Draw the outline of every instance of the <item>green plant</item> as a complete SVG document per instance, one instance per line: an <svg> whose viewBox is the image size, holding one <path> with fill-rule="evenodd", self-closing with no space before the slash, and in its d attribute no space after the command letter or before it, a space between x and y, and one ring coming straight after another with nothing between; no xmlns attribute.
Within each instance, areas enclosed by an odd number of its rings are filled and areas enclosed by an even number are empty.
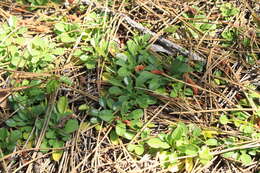
<svg viewBox="0 0 260 173"><path fill-rule="evenodd" d="M193 37L198 39L201 34L206 34L210 36L215 36L217 27L218 26L210 21L212 20L208 20L206 15L205 15L203 11L198 11L198 14L195 15L187 13L184 13L183 16L187 18L194 18L195 20L190 21L191 25L195 28L189 27L188 28L188 29ZM197 10L199 10L198 7L192 7L195 8Z"/></svg>
<svg viewBox="0 0 260 173"><path fill-rule="evenodd" d="M10 131L6 128L0 128L0 147L3 152L4 156L6 154L8 154L13 151L16 145L18 140L22 137L22 135L21 131L17 130L14 130ZM3 157L1 154L0 156Z"/></svg>
<svg viewBox="0 0 260 173"><path fill-rule="evenodd" d="M22 134L15 139L20 140L22 145L27 140L32 141L42 130L45 118L45 114L47 106L44 100L43 94L39 88L35 88L34 94L38 95L31 96L32 89L28 90L28 93L24 93L24 95L17 95L12 98L11 102L14 108L19 109L23 106L23 110L18 111L18 113L11 118L5 121L5 124L10 127L17 129L14 132ZM63 147L64 143L69 140L72 133L79 128L78 120L72 118L73 113L68 107L68 99L65 97L60 97L54 110L52 113L45 137L41 145L42 152L46 152L45 148L56 148ZM53 158L58 161L57 152L61 157L62 151L54 152ZM30 139L28 138L34 124L36 128L34 132ZM15 145L15 141L12 145L12 147L8 150L10 153ZM30 96L33 98L39 98L36 100L31 100L27 97ZM5 130L1 133L6 134ZM27 109L24 109L25 104ZM8 137L7 141L10 139ZM9 141L13 142L14 140ZM40 96L40 98L36 96Z"/></svg>
<svg viewBox="0 0 260 173"><path fill-rule="evenodd" d="M187 171L193 168L193 162L198 158L202 164L206 164L212 159L212 155L209 149L209 147L218 145L215 139L208 139L205 144L203 141L202 130L196 126L191 124L188 126L180 122L177 126L173 127L173 130L168 134L159 134L158 137L152 138L146 141L146 143L151 149L160 151L159 157L162 164L161 166L165 168L175 170L175 172L182 169L184 165ZM177 158L183 156L190 156L189 160L180 160Z"/></svg>
<svg viewBox="0 0 260 173"><path fill-rule="evenodd" d="M231 46L231 45L235 43L236 39L238 36L238 31L234 29L229 29L227 30L222 32L221 35L223 39L225 39L225 41L223 41L222 45L225 47Z"/></svg>
<svg viewBox="0 0 260 173"><path fill-rule="evenodd" d="M11 16L8 21L8 23L5 23L0 26L1 33L0 31L1 44L0 51L3 57L0 61L0 64L4 64L10 61L9 69L15 69L20 68L25 69L29 72L42 72L44 68L44 70L52 69L54 67L54 63L57 56L61 56L65 53L65 49L57 46L57 44L51 42L49 37L40 38L39 36L35 36L33 39L24 37L24 35L27 31L27 27L20 27L18 24L19 20L15 17Z"/></svg>
<svg viewBox="0 0 260 173"><path fill-rule="evenodd" d="M228 20L228 18L236 15L240 12L238 8L234 7L233 4L229 3L225 3L221 5L220 8L220 9L222 16L226 17Z"/></svg>
<svg viewBox="0 0 260 173"><path fill-rule="evenodd" d="M63 2L65 0L16 0L16 2L23 4L28 4L28 3L32 5L32 6L36 6L45 5L50 2L52 2L59 3L59 4Z"/></svg>
<svg viewBox="0 0 260 173"><path fill-rule="evenodd" d="M79 59L88 69L94 69L96 66L96 62L101 58L106 58L108 55L108 48L111 47L113 42L109 43L104 36L105 34L111 32L105 28L106 20L109 18L104 14L99 14L92 12L86 17L85 22L83 26L82 26L77 23L68 23L66 18L61 22L55 24L54 28L54 32L57 36L56 38L58 42L64 43L66 47L71 47L76 42L84 41L84 44L78 48L73 51L72 56ZM90 28L85 26L94 26ZM99 27L103 25L103 27Z"/></svg>

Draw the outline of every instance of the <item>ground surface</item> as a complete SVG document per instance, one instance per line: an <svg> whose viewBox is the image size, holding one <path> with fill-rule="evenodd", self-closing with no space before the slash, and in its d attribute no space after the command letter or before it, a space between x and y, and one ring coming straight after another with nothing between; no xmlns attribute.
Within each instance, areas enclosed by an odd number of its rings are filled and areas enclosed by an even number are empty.
<svg viewBox="0 0 260 173"><path fill-rule="evenodd" d="M218 0L206 1L137 0L133 1L85 1L48 2L44 0L25 0L9 1L0 1L0 79L1 83L0 96L1 117L0 122L0 171L5 172L112 172L152 172L260 172L260 58L260 4L256 1L222 1Z"/></svg>

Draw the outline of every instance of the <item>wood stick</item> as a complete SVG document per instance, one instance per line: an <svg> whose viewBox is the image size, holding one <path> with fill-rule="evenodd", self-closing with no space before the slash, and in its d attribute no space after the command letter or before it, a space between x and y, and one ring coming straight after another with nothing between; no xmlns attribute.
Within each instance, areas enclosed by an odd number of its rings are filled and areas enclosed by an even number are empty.
<svg viewBox="0 0 260 173"><path fill-rule="evenodd" d="M91 5L96 8L98 8L105 12L122 17L123 21L124 21L130 25L131 27L135 28L141 32L145 34L148 34L152 36L154 36L158 35L147 28L142 25L143 24L138 23L125 14L113 11L107 8L100 5L89 0L82 0L82 3L86 5ZM172 52L173 55L174 51L177 51L183 55L191 58L191 60L202 61L206 62L204 61L206 60L197 54L197 53L189 51L185 48L164 38L162 37L158 37L157 42L159 44L165 49L163 52Z"/></svg>

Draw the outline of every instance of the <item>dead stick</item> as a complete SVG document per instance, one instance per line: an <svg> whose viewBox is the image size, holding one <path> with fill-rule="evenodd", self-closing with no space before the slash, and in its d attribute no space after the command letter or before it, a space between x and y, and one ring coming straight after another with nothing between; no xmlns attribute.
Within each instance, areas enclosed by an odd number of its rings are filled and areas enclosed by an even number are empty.
<svg viewBox="0 0 260 173"><path fill-rule="evenodd" d="M156 36L157 34L146 28L142 25L133 20L125 14L116 12L113 11L100 5L89 0L83 0L83 4L84 3L87 5L91 5L104 11L105 12L110 13L113 15L117 15L123 18L124 21L126 22L134 28L145 34L148 34L152 36ZM185 48L166 39L162 37L159 37L156 41L166 50L164 51L169 51L173 53L174 52L173 49L177 51L183 55L186 56L190 57L193 60L201 61L205 61L205 59L200 56L196 53L189 51Z"/></svg>

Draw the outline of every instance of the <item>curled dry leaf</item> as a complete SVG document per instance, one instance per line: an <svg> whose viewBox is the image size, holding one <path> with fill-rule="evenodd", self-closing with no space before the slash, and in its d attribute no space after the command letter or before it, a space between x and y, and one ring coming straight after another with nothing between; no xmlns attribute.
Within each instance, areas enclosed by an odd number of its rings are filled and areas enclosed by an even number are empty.
<svg viewBox="0 0 260 173"><path fill-rule="evenodd" d="M196 85L196 83L189 77L188 73L185 73L183 76L183 77L187 83L191 84L192 85ZM198 88L194 87L192 87L192 88L194 95L198 95Z"/></svg>
<svg viewBox="0 0 260 173"><path fill-rule="evenodd" d="M37 26L33 29L37 32L45 33L50 31L49 28L49 27L41 25Z"/></svg>
<svg viewBox="0 0 260 173"><path fill-rule="evenodd" d="M260 118L256 119L256 127L259 128L260 128Z"/></svg>
<svg viewBox="0 0 260 173"><path fill-rule="evenodd" d="M25 13L28 12L28 11L22 8L18 7L14 7L11 9L15 12L21 12Z"/></svg>
<svg viewBox="0 0 260 173"><path fill-rule="evenodd" d="M70 20L75 21L79 18L75 15L68 15L67 18Z"/></svg>
<svg viewBox="0 0 260 173"><path fill-rule="evenodd" d="M0 92L0 107L3 108L7 108L8 104L8 99L7 99L10 94L6 92Z"/></svg>
<svg viewBox="0 0 260 173"><path fill-rule="evenodd" d="M30 19L23 19L25 20L20 20L19 23L19 25L24 26L32 24L33 21Z"/></svg>
<svg viewBox="0 0 260 173"><path fill-rule="evenodd" d="M75 0L67 0L68 2L68 3L72 4Z"/></svg>
<svg viewBox="0 0 260 173"><path fill-rule="evenodd" d="M131 126L131 121L127 120L123 120L123 124L124 122L127 126Z"/></svg>
<svg viewBox="0 0 260 173"><path fill-rule="evenodd" d="M145 66L143 65L138 65L135 67L135 71L138 72L144 70Z"/></svg>
<svg viewBox="0 0 260 173"><path fill-rule="evenodd" d="M164 73L165 72L163 72L159 70L151 70L151 73L160 75Z"/></svg>

